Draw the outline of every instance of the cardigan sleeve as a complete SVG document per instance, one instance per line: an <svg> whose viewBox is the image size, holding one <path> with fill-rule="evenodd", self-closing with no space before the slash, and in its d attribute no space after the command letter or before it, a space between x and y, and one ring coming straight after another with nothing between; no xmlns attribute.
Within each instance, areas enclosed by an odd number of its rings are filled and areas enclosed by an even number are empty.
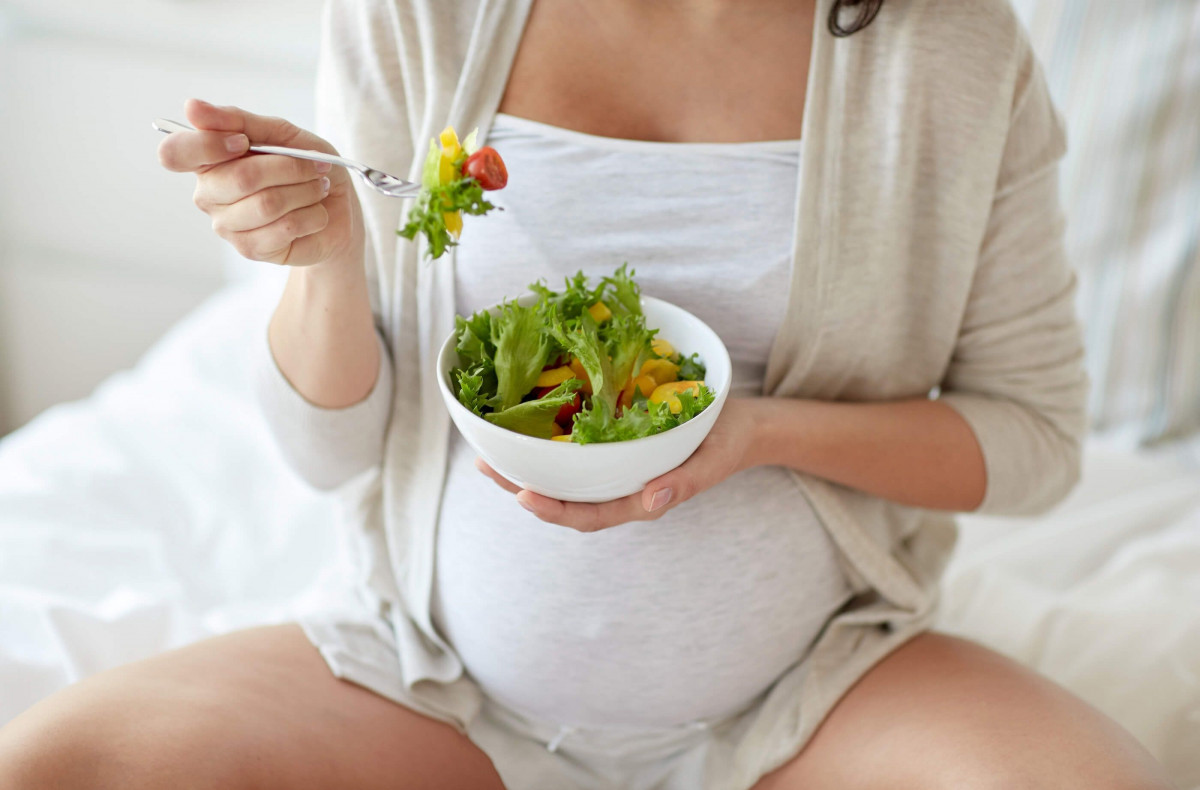
<svg viewBox="0 0 1200 790"><path fill-rule="evenodd" d="M380 364L374 388L362 401L344 408L332 409L317 406L303 397L287 379L275 361L266 337L256 347L254 384L258 402L277 444L289 466L314 488L332 490L364 471L382 462L384 438L391 409L393 389L393 365L388 348L377 331Z"/></svg>
<svg viewBox="0 0 1200 790"><path fill-rule="evenodd" d="M1018 73L1010 124L993 201L953 356L943 381L941 399L964 417L978 441L986 463L987 491L978 511L1006 516L1039 513L1061 500L1078 480L1081 462L1081 441L1086 429L1086 389L1081 332L1074 311L1075 277L1064 252L1065 223L1058 196L1058 163L1065 150L1065 135L1034 55L1026 43Z"/></svg>

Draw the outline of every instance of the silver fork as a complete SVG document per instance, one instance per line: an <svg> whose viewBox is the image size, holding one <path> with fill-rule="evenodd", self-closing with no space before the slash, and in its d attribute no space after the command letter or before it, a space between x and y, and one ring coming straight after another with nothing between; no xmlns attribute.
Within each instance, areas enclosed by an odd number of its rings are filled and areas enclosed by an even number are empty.
<svg viewBox="0 0 1200 790"><path fill-rule="evenodd" d="M421 185L404 180L352 160L316 151L275 146L251 144L249 148L251 152L289 156L295 158L328 163L344 167L359 176L370 186L385 196L401 198L415 197L420 193ZM195 131L194 127L159 117L152 122L153 128L166 134L181 131Z"/></svg>

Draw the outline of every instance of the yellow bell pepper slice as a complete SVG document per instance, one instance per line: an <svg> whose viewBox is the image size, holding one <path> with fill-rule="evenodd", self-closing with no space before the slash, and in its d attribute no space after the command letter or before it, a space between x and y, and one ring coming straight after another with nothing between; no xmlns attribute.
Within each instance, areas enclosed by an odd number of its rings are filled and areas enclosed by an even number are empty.
<svg viewBox="0 0 1200 790"><path fill-rule="evenodd" d="M588 307L588 311L597 324L602 323L612 318L612 312L603 301L599 301Z"/></svg>
<svg viewBox="0 0 1200 790"><path fill-rule="evenodd" d="M635 383L638 389L644 397L648 398L659 385L657 381L650 375L640 375L635 379Z"/></svg>
<svg viewBox="0 0 1200 790"><path fill-rule="evenodd" d="M561 367L542 371L536 381L536 387L555 387L563 382L575 377L575 373L569 365Z"/></svg>
<svg viewBox="0 0 1200 790"><path fill-rule="evenodd" d="M675 356L676 352L672 345L664 339L656 337L651 341L651 346L654 353L663 358L670 358Z"/></svg>
<svg viewBox="0 0 1200 790"><path fill-rule="evenodd" d="M571 434L563 434L561 435L556 435L551 437L551 441L569 442L573 441Z"/></svg>
<svg viewBox="0 0 1200 790"><path fill-rule="evenodd" d="M683 406L677 397L680 392L690 391L694 398L700 394L700 388L705 385L703 381L677 381L659 385L649 397L649 401L656 404L666 402L672 414L679 414Z"/></svg>
<svg viewBox="0 0 1200 790"><path fill-rule="evenodd" d="M459 210L454 212L444 212L443 217L447 230L455 239L459 239L463 225L462 215Z"/></svg>
<svg viewBox="0 0 1200 790"><path fill-rule="evenodd" d="M666 359L651 359L645 361L638 374L651 377L659 385L677 381L678 376L679 366Z"/></svg>
<svg viewBox="0 0 1200 790"><path fill-rule="evenodd" d="M572 357L569 364L570 369L574 372L574 377L579 379L582 383L581 392L587 395L593 394L593 391L590 379L581 361L574 357Z"/></svg>
<svg viewBox="0 0 1200 790"><path fill-rule="evenodd" d="M461 155L463 150L460 143L456 132L452 126L447 126L440 134L439 139L441 144L443 157L448 159L452 163L456 161Z"/></svg>
<svg viewBox="0 0 1200 790"><path fill-rule="evenodd" d="M454 160L450 159L443 153L439 162L439 185L446 185L458 179L459 175L454 165Z"/></svg>
<svg viewBox="0 0 1200 790"><path fill-rule="evenodd" d="M622 389L621 393L618 400L619 405L626 409L631 407L636 384L634 379L631 378Z"/></svg>

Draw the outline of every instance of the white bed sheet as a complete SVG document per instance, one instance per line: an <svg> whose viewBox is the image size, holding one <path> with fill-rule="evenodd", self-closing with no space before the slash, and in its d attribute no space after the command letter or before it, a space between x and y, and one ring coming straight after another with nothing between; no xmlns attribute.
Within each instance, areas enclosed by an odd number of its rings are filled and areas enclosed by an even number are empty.
<svg viewBox="0 0 1200 790"><path fill-rule="evenodd" d="M284 621L315 602L349 570L339 538L335 499L309 490L284 465L252 400L246 348L263 341L266 320L281 285L274 273L218 294L161 340L132 371L111 378L88 400L53 409L0 443L0 724L62 686L98 671L209 635L259 623ZM1182 787L1200 789L1200 473L1165 459L1153 459L1093 446L1088 451L1084 485L1053 514L1034 520L964 519L960 549L948 571L942 627L985 643L1050 675L1125 724L1164 762Z"/></svg>

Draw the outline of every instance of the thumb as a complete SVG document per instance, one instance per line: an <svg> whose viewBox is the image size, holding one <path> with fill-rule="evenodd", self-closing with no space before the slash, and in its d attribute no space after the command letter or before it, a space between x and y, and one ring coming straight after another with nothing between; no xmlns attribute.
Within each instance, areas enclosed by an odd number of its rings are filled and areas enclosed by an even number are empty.
<svg viewBox="0 0 1200 790"><path fill-rule="evenodd" d="M188 121L198 129L207 131L240 132L246 135L253 144L273 145L322 151L337 154L331 145L311 132L306 131L283 119L258 115L233 106L221 107L193 98L185 102L184 111Z"/></svg>
<svg viewBox="0 0 1200 790"><path fill-rule="evenodd" d="M642 494L642 506L648 512L656 512L681 503L689 499L699 490L697 465L694 456L680 466L653 480L644 487Z"/></svg>
<svg viewBox="0 0 1200 790"><path fill-rule="evenodd" d="M701 492L721 482L731 472L724 449L707 438L683 464L651 481L644 488L642 494L642 505L649 512L654 512L686 501Z"/></svg>

